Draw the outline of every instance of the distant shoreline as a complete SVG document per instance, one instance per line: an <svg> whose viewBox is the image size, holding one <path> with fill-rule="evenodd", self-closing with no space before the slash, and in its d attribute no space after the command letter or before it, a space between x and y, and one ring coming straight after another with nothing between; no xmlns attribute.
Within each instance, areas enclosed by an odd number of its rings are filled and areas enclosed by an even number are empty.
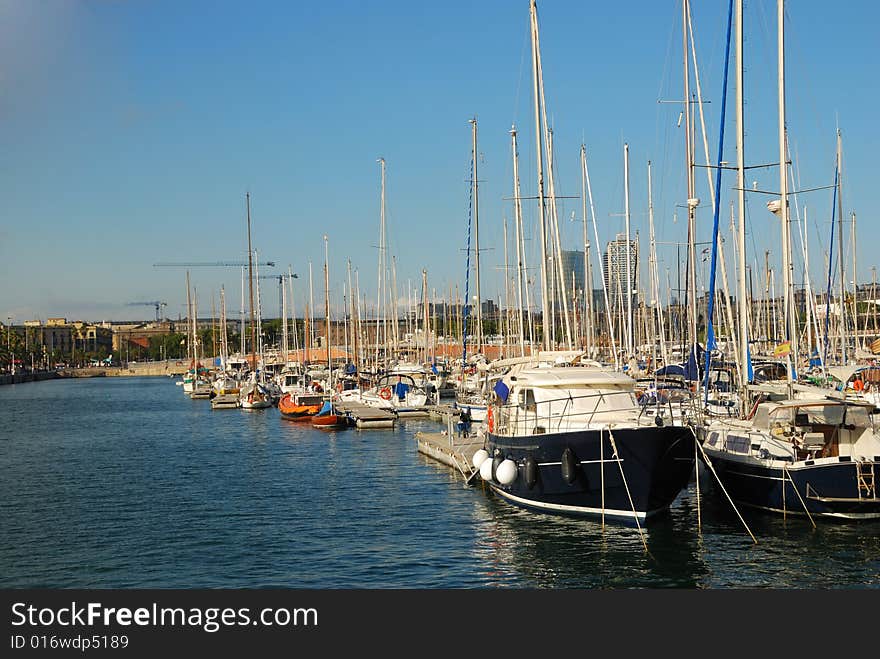
<svg viewBox="0 0 880 659"><path fill-rule="evenodd" d="M158 377L162 376L167 377L184 374L187 369L186 362L179 360L170 360L161 362L132 363L125 367L96 367L68 368L56 371L40 371L33 373L21 373L0 375L0 385L16 384L56 379L77 378L108 377L136 377L151 376Z"/></svg>

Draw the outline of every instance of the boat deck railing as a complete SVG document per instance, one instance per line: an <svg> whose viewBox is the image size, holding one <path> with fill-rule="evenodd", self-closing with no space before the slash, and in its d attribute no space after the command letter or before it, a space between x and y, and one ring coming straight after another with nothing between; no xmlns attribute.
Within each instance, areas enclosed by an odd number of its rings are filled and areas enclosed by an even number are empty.
<svg viewBox="0 0 880 659"><path fill-rule="evenodd" d="M619 398L624 396L633 401L633 392L628 390L620 391L604 391L574 396L570 394L561 397L525 403L515 402L500 406L495 431L499 434L507 434L513 427L528 428L535 434L558 432L578 427L621 425L640 425L643 410L641 405L635 404L607 407L611 401L619 402ZM586 409L575 404L576 401L587 401Z"/></svg>

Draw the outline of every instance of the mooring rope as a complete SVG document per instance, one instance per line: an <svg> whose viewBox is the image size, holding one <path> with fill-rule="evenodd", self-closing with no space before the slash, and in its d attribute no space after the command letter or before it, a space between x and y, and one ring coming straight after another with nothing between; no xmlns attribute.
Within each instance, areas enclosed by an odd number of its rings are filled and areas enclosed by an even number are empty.
<svg viewBox="0 0 880 659"><path fill-rule="evenodd" d="M792 485L794 490L814 528L818 527L817 526L805 503L798 490L796 485L791 477L788 467L784 464L782 468L783 474L788 480ZM783 491L785 488L785 478L783 480Z"/></svg>
<svg viewBox="0 0 880 659"><path fill-rule="evenodd" d="M609 427L609 436L613 452L613 456L617 462L634 517L642 541L646 552L649 553L647 542L643 531L639 522L638 518L623 469L622 465L622 461L619 456L615 440L611 430Z"/></svg>
<svg viewBox="0 0 880 659"><path fill-rule="evenodd" d="M706 464L715 477L723 492L745 528L755 544L759 543L751 531L728 493L708 456L699 442L693 427L688 426L694 438L695 444L699 449L703 457Z"/></svg>

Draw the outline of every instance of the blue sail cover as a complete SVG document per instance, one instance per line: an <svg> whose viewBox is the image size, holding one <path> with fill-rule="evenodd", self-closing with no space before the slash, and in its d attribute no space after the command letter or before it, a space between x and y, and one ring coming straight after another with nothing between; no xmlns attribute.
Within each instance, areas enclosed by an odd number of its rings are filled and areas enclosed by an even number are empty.
<svg viewBox="0 0 880 659"><path fill-rule="evenodd" d="M509 394L509 388L503 381L499 380L495 385L493 390L496 394L501 402L505 403Z"/></svg>
<svg viewBox="0 0 880 659"><path fill-rule="evenodd" d="M691 349L688 359L684 367L684 375L686 380L691 381L695 381L700 379L700 370L698 356L698 352L701 348L697 345L693 345Z"/></svg>
<svg viewBox="0 0 880 659"><path fill-rule="evenodd" d="M319 416L329 415L332 411L332 405L330 401L325 401L322 406L318 413Z"/></svg>
<svg viewBox="0 0 880 659"><path fill-rule="evenodd" d="M677 376L686 377L687 372L683 365L675 364L670 364L657 369L655 372L657 376Z"/></svg>

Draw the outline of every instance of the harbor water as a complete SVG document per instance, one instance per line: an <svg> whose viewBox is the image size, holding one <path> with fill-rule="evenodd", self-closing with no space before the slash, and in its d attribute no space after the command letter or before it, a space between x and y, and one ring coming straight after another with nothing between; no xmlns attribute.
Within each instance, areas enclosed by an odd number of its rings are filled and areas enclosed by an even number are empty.
<svg viewBox="0 0 880 659"><path fill-rule="evenodd" d="M0 581L1 587L96 588L532 588L880 588L880 523L821 523L815 530L807 519L744 512L758 543L754 544L727 503L702 480L699 519L695 482L678 497L669 514L653 520L646 530L647 552L637 529L517 510L480 485L467 485L460 475L418 453L414 433L442 429L430 419L404 419L391 429L325 431L281 419L278 411L211 410L208 400L189 400L168 377L44 381L0 387Z"/></svg>

